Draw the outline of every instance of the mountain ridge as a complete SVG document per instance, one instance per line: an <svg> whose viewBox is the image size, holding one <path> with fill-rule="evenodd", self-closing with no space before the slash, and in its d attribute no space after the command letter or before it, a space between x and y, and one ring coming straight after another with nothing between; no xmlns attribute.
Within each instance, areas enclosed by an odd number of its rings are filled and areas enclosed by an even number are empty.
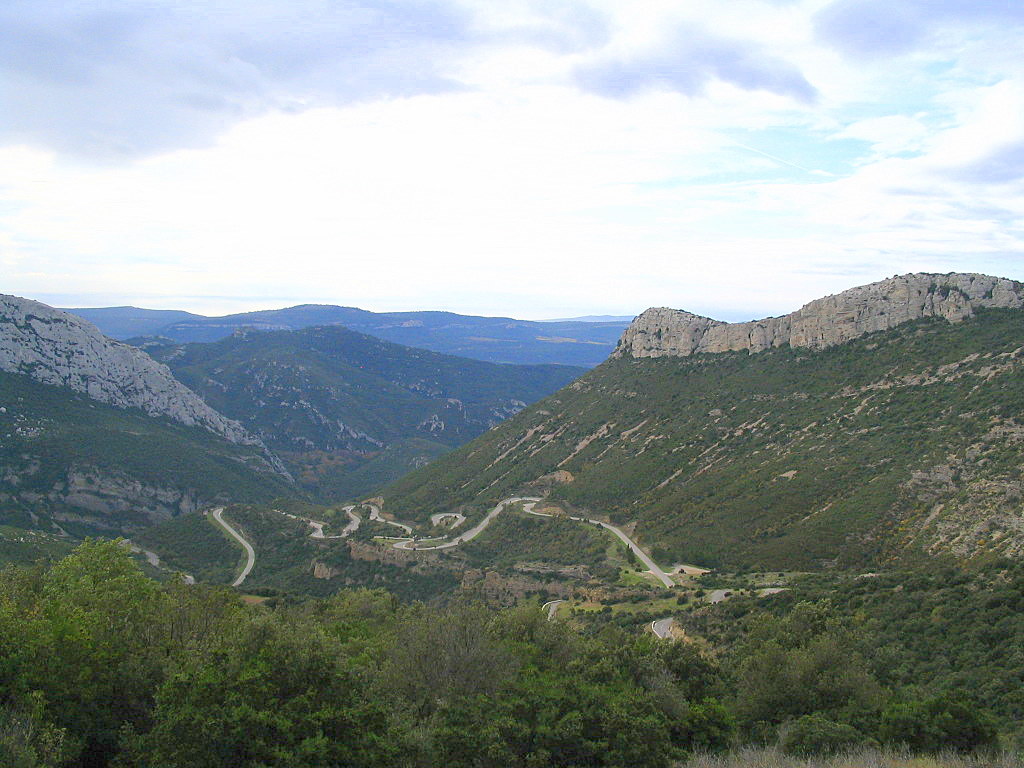
<svg viewBox="0 0 1024 768"><path fill-rule="evenodd" d="M464 315L442 311L421 311L376 313L357 308L332 305L304 304L282 309L266 310L215 317L192 315L174 322L161 324L160 318L173 311L130 308L87 308L68 310L94 323L108 335L142 344L160 337L175 343L210 342L225 338L239 330L300 330L307 327L339 325L398 344L494 363L523 364L556 364L592 367L600 363L611 353L628 321L530 321L511 318Z"/></svg>
<svg viewBox="0 0 1024 768"><path fill-rule="evenodd" d="M840 566L860 568L938 558L976 562L1024 553L1024 528L1021 524L1024 470L1019 453L1024 434L1024 319L1017 282L971 276L966 288L958 288L961 276L951 275L949 289L931 285L931 276L910 276L913 318L856 313L841 321L852 338L835 344L825 335L808 345L781 343L753 352L748 334L740 348L713 352L663 331L658 355L632 355L630 345L643 337L630 333L621 352L576 381L465 446L382 490L387 509L401 519L421 519L465 505L478 507L511 495L546 495L547 501L630 526L659 561L776 570ZM899 279L865 291L870 296L898 287ZM823 304L834 309L863 290Z"/></svg>
<svg viewBox="0 0 1024 768"><path fill-rule="evenodd" d="M301 479L326 473L337 478L359 469L374 454L401 456L403 461L415 463L456 447L584 373L586 369L566 366L496 364L399 345L337 325L281 331L240 331L216 342L147 347L149 353L168 366L176 376L219 411L238 420L275 450ZM346 496L364 487L336 485L334 490Z"/></svg>
<svg viewBox="0 0 1024 768"><path fill-rule="evenodd" d="M248 433L238 422L224 417L173 376L169 369L138 349L104 337L94 325L81 318L30 299L0 294L0 370L27 375L44 384L63 386L82 393L95 400L123 408L138 408L151 416L164 416L188 426L198 425L236 444L262 445L258 438Z"/></svg>
<svg viewBox="0 0 1024 768"><path fill-rule="evenodd" d="M787 346L820 349L854 339L868 333L886 330L905 322L925 317L941 317L952 322L957 322L973 315L975 308L1021 308L1024 304L1024 283L976 273L908 273L813 300L790 314L741 323L727 323L684 311L660 307L647 309L631 323L616 346L613 356L637 358L675 356L732 351L760 352L773 347Z"/></svg>

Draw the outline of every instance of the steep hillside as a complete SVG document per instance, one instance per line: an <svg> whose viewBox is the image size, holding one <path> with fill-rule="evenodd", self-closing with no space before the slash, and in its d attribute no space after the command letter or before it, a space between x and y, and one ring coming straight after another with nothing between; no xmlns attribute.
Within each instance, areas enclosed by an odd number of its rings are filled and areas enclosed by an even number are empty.
<svg viewBox="0 0 1024 768"><path fill-rule="evenodd" d="M180 343L217 341L243 329L265 330L294 330L323 325L339 325L399 344L496 363L529 364L555 364L593 367L607 358L628 322L619 320L600 322L577 320L540 322L429 311L377 313L355 308L326 305L301 305L295 307L215 317L183 314L188 317L171 319L171 315L129 307L68 310L94 323L106 334L121 339L144 336L161 337ZM160 323L162 315L169 319Z"/></svg>
<svg viewBox="0 0 1024 768"><path fill-rule="evenodd" d="M772 344L754 355L750 351L634 357L625 341L618 356L479 439L386 489L386 508L401 517L419 519L465 502L492 500L524 489L548 490L550 498L636 525L637 536L664 562L683 561L715 566L779 569L853 565L857 567L946 556L963 560L1024 554L1020 445L1024 437L1024 311L984 307L986 302L1019 307L1019 285L1004 281L973 299L956 286L972 276L930 276L924 305L941 309L948 300L960 304L957 313L927 312L876 332L869 321L854 338L821 349ZM663 331L661 344L679 348L679 339ZM910 305L918 305L915 291L904 291ZM907 285L919 285L919 276L907 276Z"/></svg>
<svg viewBox="0 0 1024 768"><path fill-rule="evenodd" d="M13 553L24 538L18 531L35 529L49 535L77 537L100 531L130 532L158 520L216 501L265 500L295 488L279 459L267 450L261 440L215 410L142 351L107 339L94 327L79 318L26 299L0 295L0 525L14 526L12 536L3 536Z"/></svg>
<svg viewBox="0 0 1024 768"><path fill-rule="evenodd" d="M26 375L45 384L65 387L85 394L92 399L123 408L137 408L152 416L166 417L189 426L198 425L234 443L258 445L258 440L246 432L238 423L225 418L174 378L166 367L156 363L145 353L131 346L112 341L104 336L92 325L75 316L34 301L13 296L0 295L0 371Z"/></svg>
<svg viewBox="0 0 1024 768"><path fill-rule="evenodd" d="M123 409L98 402L67 388L42 384L25 375L0 373L0 523L57 532L62 529L75 537L101 532L128 532L219 500L260 500L295 491L293 486L271 466L260 446L234 444L198 426L187 426L163 417L151 417L137 409Z"/></svg>
<svg viewBox="0 0 1024 768"><path fill-rule="evenodd" d="M288 331L241 333L214 343L150 348L150 353L171 367L175 375L219 411L239 421L281 455L301 481L324 496L349 496L367 492L467 441L583 374L585 369L562 366L519 366L491 364L397 345L338 326Z"/></svg>

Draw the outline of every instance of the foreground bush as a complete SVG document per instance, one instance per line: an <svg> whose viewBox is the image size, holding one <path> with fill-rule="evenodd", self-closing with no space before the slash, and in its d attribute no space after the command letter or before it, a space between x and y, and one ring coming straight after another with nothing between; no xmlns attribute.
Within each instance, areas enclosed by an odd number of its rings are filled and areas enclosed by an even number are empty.
<svg viewBox="0 0 1024 768"><path fill-rule="evenodd" d="M997 739L996 727L987 716L968 703L944 697L923 701L893 703L883 712L880 733L883 740L888 743L905 745L914 752L934 753L946 751L969 752L982 748L995 746Z"/></svg>
<svg viewBox="0 0 1024 768"><path fill-rule="evenodd" d="M857 747L865 746L869 740L857 729L847 724L835 722L820 715L815 714L802 716L780 732L780 746L785 753L800 756L825 755L848 751Z"/></svg>
<svg viewBox="0 0 1024 768"><path fill-rule="evenodd" d="M807 758L787 755L776 749L768 748L745 748L723 755L699 755L682 764L682 768L1024 768L1024 756L1009 753L971 756L959 754L949 754L933 756L915 756L904 751L865 749L836 755Z"/></svg>

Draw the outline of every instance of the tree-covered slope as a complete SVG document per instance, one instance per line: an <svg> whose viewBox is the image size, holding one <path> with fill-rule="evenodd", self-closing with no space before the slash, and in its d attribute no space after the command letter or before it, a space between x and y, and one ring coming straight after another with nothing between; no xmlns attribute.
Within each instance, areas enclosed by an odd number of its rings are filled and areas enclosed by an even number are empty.
<svg viewBox="0 0 1024 768"><path fill-rule="evenodd" d="M176 377L202 396L213 407L240 422L282 456L299 479L323 495L357 495L372 489L475 437L531 403L555 391L583 373L585 369L549 365L527 366L499 365L396 345L336 325L299 330L241 333L214 343L151 348L150 353L170 366Z"/></svg>
<svg viewBox="0 0 1024 768"><path fill-rule="evenodd" d="M963 559L1024 553L1020 443L1024 436L1024 312L990 309L953 325L939 318L916 321L823 350L778 348L755 354L735 352L654 359L613 358L574 383L455 452L393 484L386 492L387 508L400 517L421 518L465 502L494 500L521 490L550 488L551 498L637 524L637 535L663 560L774 569L873 564L943 555Z"/></svg>
<svg viewBox="0 0 1024 768"><path fill-rule="evenodd" d="M127 531L218 500L254 501L294 492L294 487L270 465L261 447L233 444L201 427L190 427L167 419L151 417L136 409L123 409L100 403L70 389L42 384L24 375L0 373L0 521L49 530L48 520L54 520L73 537L98 530Z"/></svg>

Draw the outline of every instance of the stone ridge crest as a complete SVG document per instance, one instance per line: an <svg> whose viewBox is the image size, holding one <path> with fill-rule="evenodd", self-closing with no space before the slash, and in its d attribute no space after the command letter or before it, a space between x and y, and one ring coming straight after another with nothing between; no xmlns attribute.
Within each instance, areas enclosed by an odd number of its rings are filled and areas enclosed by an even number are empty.
<svg viewBox="0 0 1024 768"><path fill-rule="evenodd" d="M774 347L786 346L818 349L843 343L868 333L890 329L900 324L925 317L942 317L951 322L958 322L973 315L975 308L1024 308L1024 284L1008 279L969 273L930 274L914 273L890 278L815 300L787 315L740 323L728 323L670 308L651 308L639 315L625 331L613 353L613 357L649 358L671 356L686 356L707 352L743 351L758 352Z"/></svg>

